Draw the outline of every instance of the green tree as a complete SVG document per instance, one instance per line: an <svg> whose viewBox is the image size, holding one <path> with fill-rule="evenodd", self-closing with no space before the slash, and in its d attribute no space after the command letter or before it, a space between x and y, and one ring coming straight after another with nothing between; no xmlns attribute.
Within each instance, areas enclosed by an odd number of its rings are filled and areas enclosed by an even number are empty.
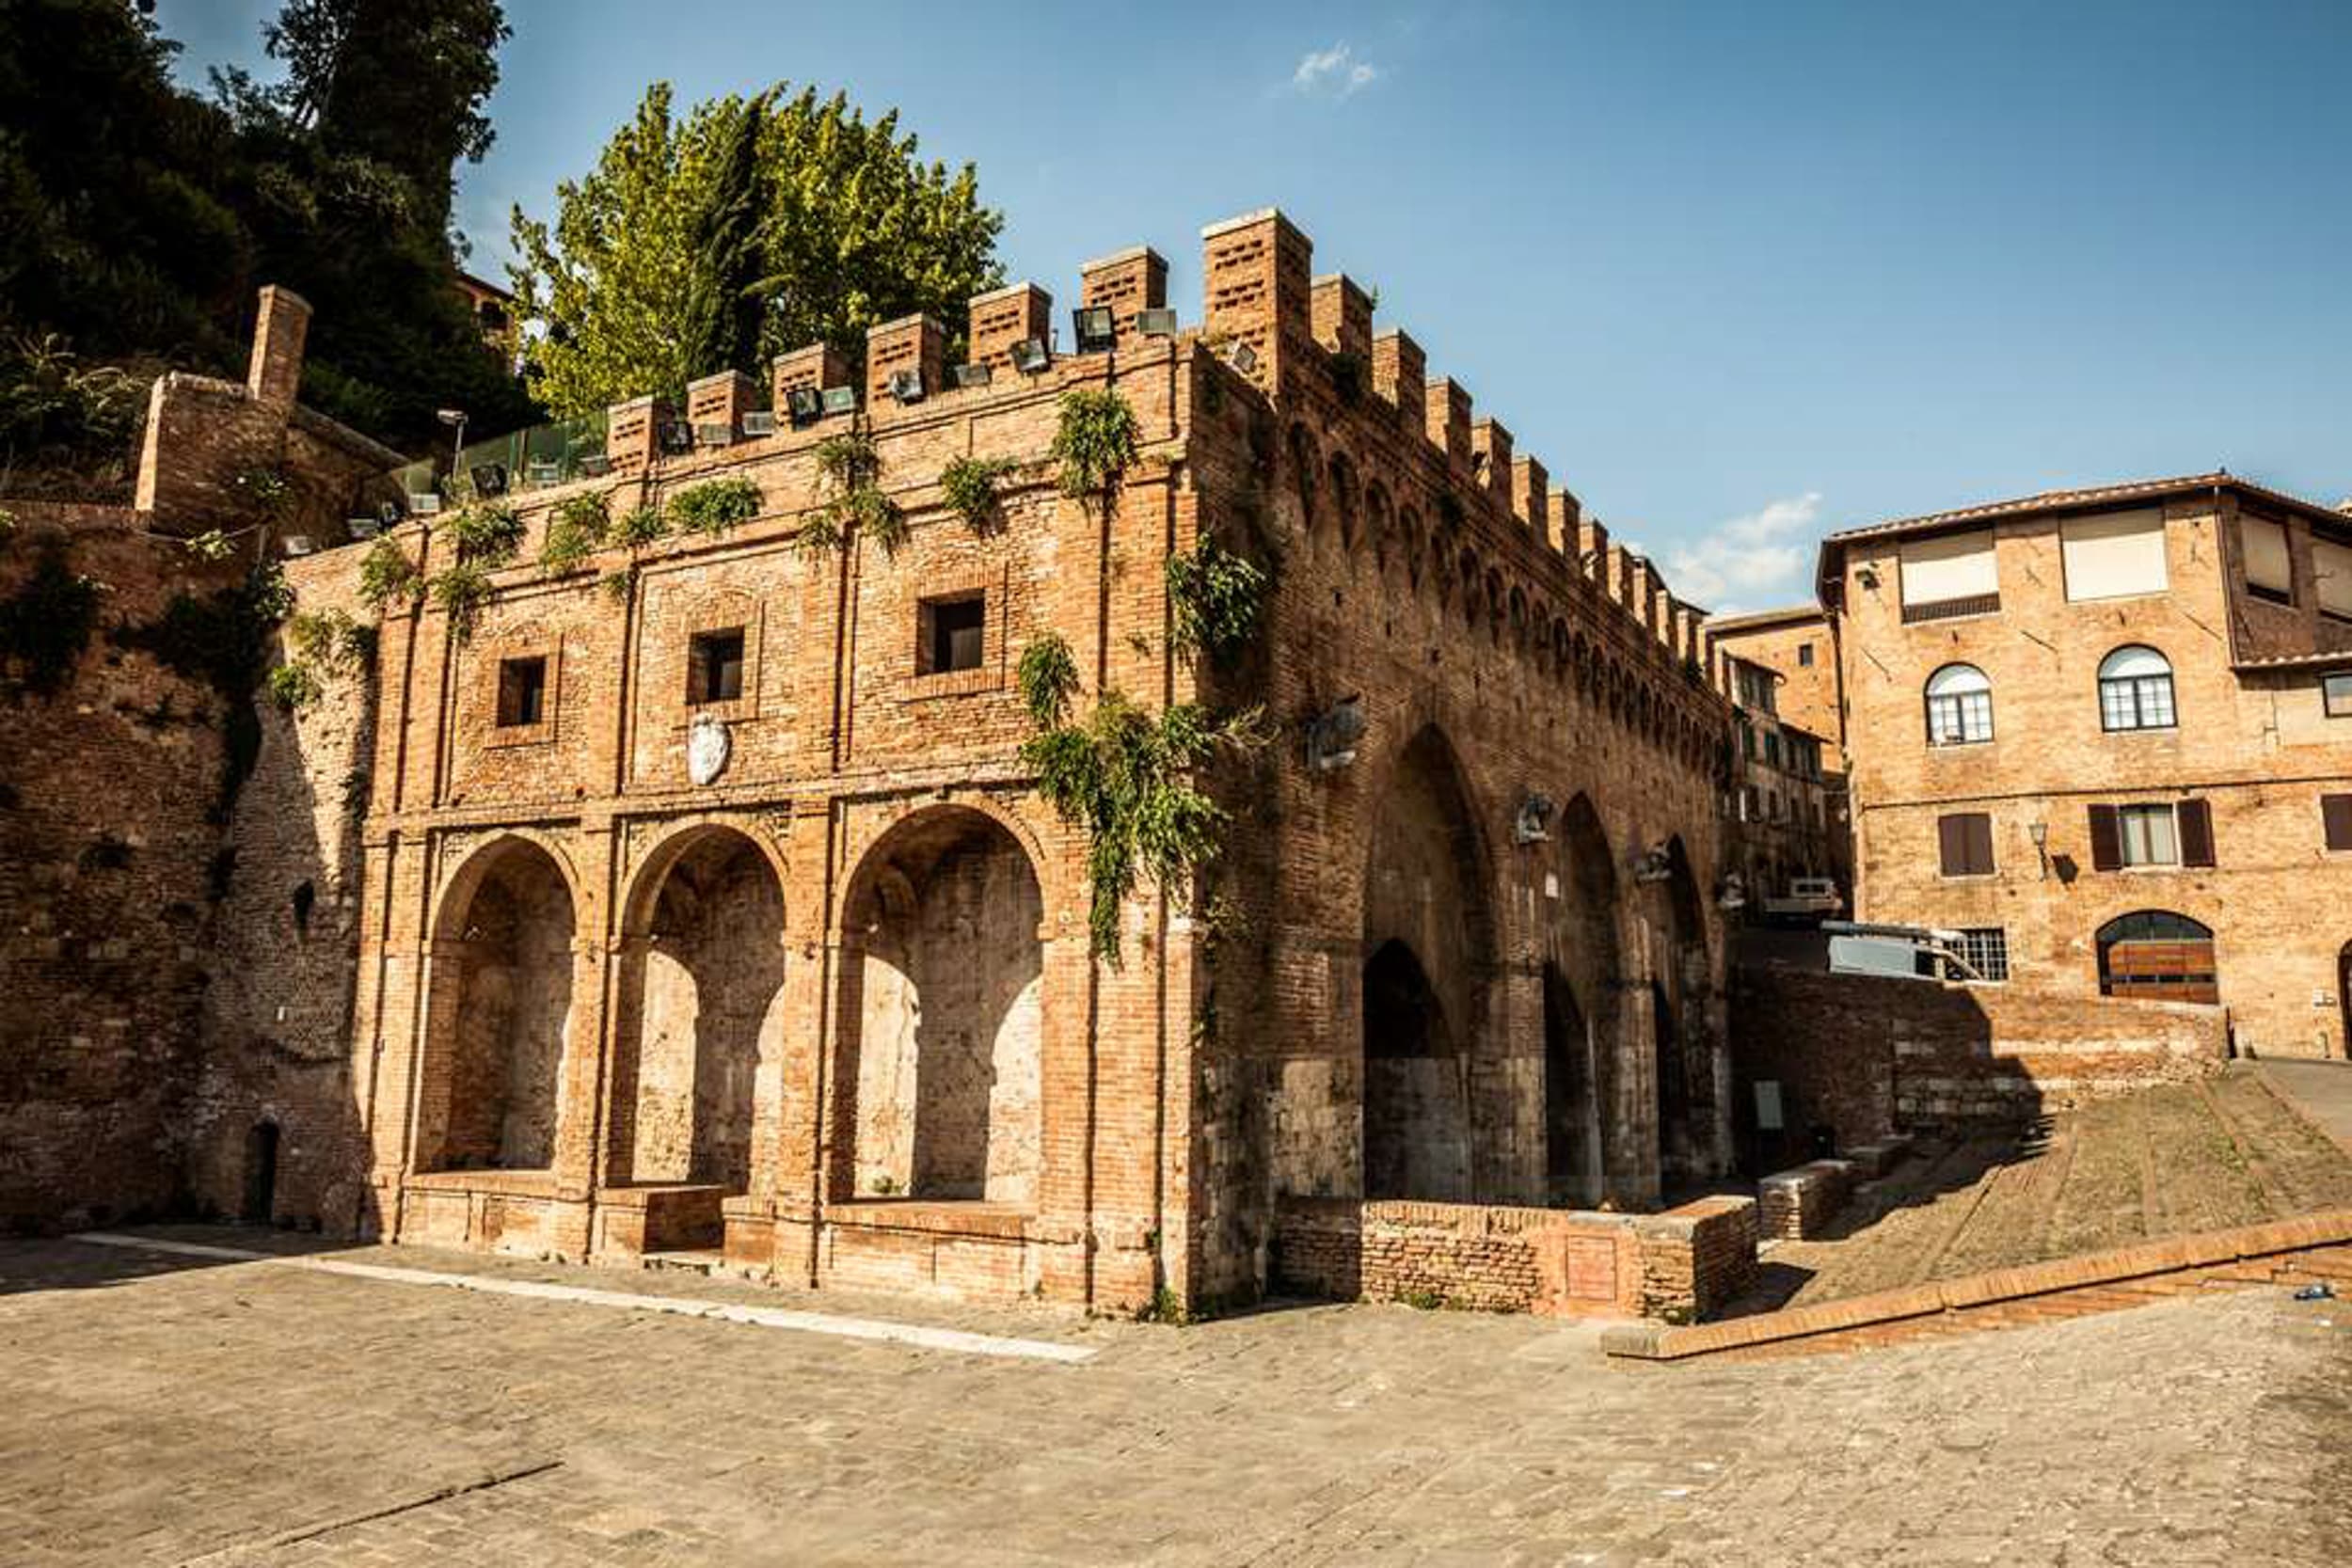
<svg viewBox="0 0 2352 1568"><path fill-rule="evenodd" d="M691 243L697 264L691 291L687 298L683 328L685 371L690 379L733 369L756 375L760 342L762 278L759 139L766 119L767 100L755 97L737 119L709 191L692 227Z"/></svg>
<svg viewBox="0 0 2352 1568"><path fill-rule="evenodd" d="M968 298L1002 280L992 252L1002 216L979 202L975 169L918 161L916 137L899 134L895 111L869 121L840 95L821 101L813 89L707 101L675 119L669 85L657 82L582 180L559 184L553 224L513 213L519 313L546 329L524 344L531 390L557 413L579 416L645 392L677 396L703 362L679 303L704 293L714 301L757 302L758 340L752 362L820 340L861 361L866 327L917 310L958 320ZM721 212L730 149L746 134L756 147L756 266L747 293L699 245Z"/></svg>

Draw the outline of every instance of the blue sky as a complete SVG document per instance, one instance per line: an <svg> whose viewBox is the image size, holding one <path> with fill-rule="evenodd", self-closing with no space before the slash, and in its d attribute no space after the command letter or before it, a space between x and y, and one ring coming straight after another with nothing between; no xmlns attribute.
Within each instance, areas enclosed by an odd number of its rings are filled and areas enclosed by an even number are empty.
<svg viewBox="0 0 2352 1568"><path fill-rule="evenodd" d="M1198 319L1200 227L1257 206L1280 205L1316 242L1315 263L1377 288L1382 324L1402 326L1616 532L1660 556L1679 592L1709 607L1753 609L1805 595L1813 540L1824 530L2058 486L2227 467L2296 493L2334 501L2352 485L2352 4L1613 5L1241 6L756 4L747 0L510 0L495 150L463 176L459 211L480 269L498 276L511 203L545 214L555 181L582 171L655 77L688 100L785 79L844 88L869 109L897 105L930 156L977 164L984 198L1005 212L1004 262L1072 304L1082 261L1141 242L1170 258L1172 302ZM258 24L275 0L160 0L191 79L224 59L259 65Z"/></svg>

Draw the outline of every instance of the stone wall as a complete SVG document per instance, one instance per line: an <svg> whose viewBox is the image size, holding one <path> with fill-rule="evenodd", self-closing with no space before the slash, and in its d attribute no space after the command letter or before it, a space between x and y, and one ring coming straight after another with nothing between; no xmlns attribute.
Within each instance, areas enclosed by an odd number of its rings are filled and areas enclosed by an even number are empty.
<svg viewBox="0 0 2352 1568"><path fill-rule="evenodd" d="M211 958L221 828L215 816L223 764L223 700L202 677L178 673L112 634L155 624L177 593L207 594L236 580L235 569L194 562L175 542L151 536L129 509L9 501L17 525L0 544L0 598L14 600L35 576L49 568L100 583L96 629L53 693L32 689L21 664L0 672L0 1228L68 1227L163 1212L183 1198L183 1112L199 1056L198 1008Z"/></svg>
<svg viewBox="0 0 2352 1568"><path fill-rule="evenodd" d="M1681 1323L1714 1315L1753 1283L1757 1238L1754 1203L1746 1198L1708 1198L1652 1215L1409 1201L1285 1198L1279 1207L1275 1272L1281 1286L1312 1295L1557 1316L1652 1317Z"/></svg>
<svg viewBox="0 0 2352 1568"><path fill-rule="evenodd" d="M1779 1169L1788 1154L1808 1152L1811 1129L1830 1127L1839 1151L1901 1132L2013 1122L2155 1083L2185 1081L2217 1070L2229 1054L2225 1015L2217 1007L2050 995L2016 985L1954 984L1758 966L1740 966L1734 974L1733 1044L1743 1144L1757 1168ZM1763 1079L1780 1083L1786 1134L1777 1142L1756 1136L1753 1085Z"/></svg>

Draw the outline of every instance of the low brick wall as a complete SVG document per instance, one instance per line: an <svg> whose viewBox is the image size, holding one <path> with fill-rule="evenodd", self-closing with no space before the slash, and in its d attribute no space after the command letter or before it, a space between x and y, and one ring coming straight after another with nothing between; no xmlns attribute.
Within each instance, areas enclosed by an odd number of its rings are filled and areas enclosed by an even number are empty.
<svg viewBox="0 0 2352 1568"><path fill-rule="evenodd" d="M1739 1124L1751 1166L1768 1168L1802 1148L1815 1127L1833 1128L1837 1151L1902 1132L2011 1122L2157 1083L2185 1081L2216 1071L2228 1056L2227 1017L2219 1007L2049 995L2020 985L1956 985L1755 965L1735 970L1730 1017ZM1780 1083L1787 1132L1777 1141L1756 1131L1753 1085L1761 1079Z"/></svg>
<svg viewBox="0 0 2352 1568"><path fill-rule="evenodd" d="M1819 1235L1848 1200L1858 1175L1856 1164L1842 1160L1822 1160L1768 1176L1758 1181L1757 1216L1761 1235L1773 1239L1798 1241Z"/></svg>
<svg viewBox="0 0 2352 1568"><path fill-rule="evenodd" d="M1756 1267L1756 1225L1754 1201L1736 1197L1708 1198L1660 1214L1641 1215L1498 1206L1301 1197L1279 1200L1274 1273L1279 1285L1304 1293L1341 1299L1386 1300L1556 1316L1656 1317L1676 1323L1704 1319L1749 1286Z"/></svg>
<svg viewBox="0 0 2352 1568"><path fill-rule="evenodd" d="M2251 1227L2192 1235L1691 1327L1645 1323L1609 1330L1603 1345L1609 1354L1635 1359L1673 1361L1713 1356L1753 1359L1866 1348L1913 1339L2020 1326L2107 1311L2216 1288L2323 1282L2352 1294L2352 1210L2337 1210Z"/></svg>

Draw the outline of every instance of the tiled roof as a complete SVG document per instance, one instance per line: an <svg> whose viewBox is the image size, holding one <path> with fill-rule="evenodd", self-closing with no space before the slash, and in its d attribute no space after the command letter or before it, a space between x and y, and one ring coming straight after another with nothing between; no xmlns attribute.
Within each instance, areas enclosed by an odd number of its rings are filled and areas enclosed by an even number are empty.
<svg viewBox="0 0 2352 1568"><path fill-rule="evenodd" d="M2032 496L1875 524L1828 535L1825 546L1861 538L1933 531L1971 522L2048 511L2079 509L2123 501L2153 499L2223 485L2290 509L2352 523L2342 512L2255 483L2221 469L2208 473L2041 493Z"/></svg>
<svg viewBox="0 0 2352 1568"><path fill-rule="evenodd" d="M1819 603L1808 603L1773 610L1708 617L1705 623L1706 629L1711 632L1750 629L1785 623L1821 619L1825 612Z"/></svg>
<svg viewBox="0 0 2352 1568"><path fill-rule="evenodd" d="M2235 660L2232 668L2240 671L2291 670L2337 666L2352 667L2352 648L2335 650L2248 657Z"/></svg>

